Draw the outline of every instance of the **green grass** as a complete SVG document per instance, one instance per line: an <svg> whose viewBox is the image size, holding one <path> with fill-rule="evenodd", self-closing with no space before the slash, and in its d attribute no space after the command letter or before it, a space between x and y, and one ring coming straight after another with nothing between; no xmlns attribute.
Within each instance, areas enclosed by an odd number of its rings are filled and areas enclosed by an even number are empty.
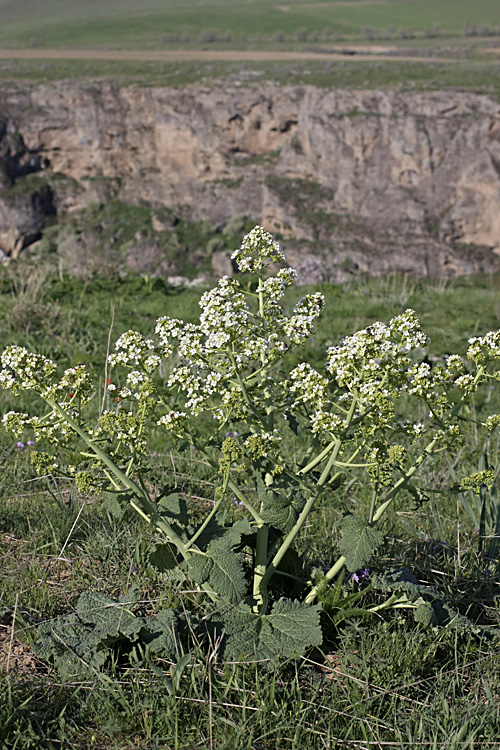
<svg viewBox="0 0 500 750"><path fill-rule="evenodd" d="M500 64L481 61L455 61L452 65L438 60L419 62L401 60L364 62L348 59L344 60L276 63L256 62L243 64L216 62L211 63L195 62L166 63L162 62L50 60L42 61L0 60L0 87L10 87L19 83L34 84L64 80L72 80L84 83L102 80L117 86L169 86L180 88L193 84L224 85L255 85L255 81L276 83L283 85L313 85L326 88L342 88L369 89L380 87L416 90L433 90L454 89L498 96L500 92Z"/></svg>
<svg viewBox="0 0 500 750"><path fill-rule="evenodd" d="M65 479L36 478L29 461L29 446L18 451L12 437L0 432L0 645L12 668L0 675L0 747L11 748L175 748L190 750L197 748L274 750L302 745L308 748L455 748L495 748L499 734L500 660L496 643L464 633L420 628L404 613L389 614L377 621L348 621L308 658L282 665L274 674L219 661L216 646L210 653L193 643L191 660L172 695L165 678L172 666L159 659L153 664L122 655L90 678L62 681L51 669L30 657L29 645L38 624L72 611L82 590L102 591L116 597L134 587L137 606L150 613L168 605L196 612L197 598L190 590L161 580L149 565L148 556L155 533L129 513L120 524L109 515L99 498L79 494ZM114 308L113 340L130 327L151 335L156 317L166 314L190 320L197 318L199 291L171 289L164 280L129 277L74 279L45 275L37 267L11 263L0 278L0 336L3 342L24 344L57 359L63 366L85 361L102 379L110 325ZM314 344L304 353L307 360L321 368L325 347L336 343L341 336L378 319L386 321L408 307L414 307L431 339L430 359L465 350L467 338L500 326L499 277L485 276L442 282L400 277L361 279L344 286L321 285L328 303ZM477 534L451 493L436 494L414 514L401 504L384 524L385 545L369 566L376 571L392 565L410 567L419 580L435 587L463 613L482 623L500 624L498 561L487 560L479 553ZM194 514L202 516L214 493L213 475L193 452L173 456L157 438L150 457L152 484L182 492ZM336 553L336 534L330 530L343 511L338 502L327 501L318 509L300 544L312 564L329 564ZM342 505L362 513L369 499L359 482L342 499ZM448 483L446 458L429 469L428 486L440 489ZM498 393L478 393L475 405L478 414L499 410ZM472 438L461 457L463 471L475 464L477 451ZM7 392L0 393L2 411L20 407ZM291 290L285 304L289 309L308 288ZM498 438L491 438L490 458L497 463L500 447ZM11 625L16 635L10 646Z"/></svg>
<svg viewBox="0 0 500 750"><path fill-rule="evenodd" d="M358 0L315 2L310 0L281 3L274 0L261 0L234 2L230 0L191 0L188 4L177 0L166 3L159 0L147 0L138 7L135 2L116 0L83 0L79 3L68 3L61 0L48 0L42 4L27 0L0 0L2 23L0 30L0 45L11 47L45 46L82 47L120 46L126 48L158 46L163 43L192 45L196 43L227 43L231 46L253 42L272 41L280 33L289 41L317 41L318 35L326 39L336 34L349 39L364 39L369 27L374 34L398 33L401 28L423 37L427 30L439 24L439 35L446 37L461 36L465 24L495 28L500 22L497 0L477 0L472 9L469 0L377 0L362 3Z"/></svg>

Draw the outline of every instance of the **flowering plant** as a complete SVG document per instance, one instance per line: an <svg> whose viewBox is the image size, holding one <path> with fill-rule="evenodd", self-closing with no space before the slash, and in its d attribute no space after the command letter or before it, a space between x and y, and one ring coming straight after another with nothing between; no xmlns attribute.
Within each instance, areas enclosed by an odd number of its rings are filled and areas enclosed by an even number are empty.
<svg viewBox="0 0 500 750"><path fill-rule="evenodd" d="M320 610L323 602L338 617L353 611L359 595L342 589L343 572L363 569L383 539L377 524L402 492L421 503L426 498L418 482L419 468L441 452L455 449L463 442L463 405L484 381L500 379L500 331L469 340L468 363L455 355L432 368L422 357L428 342L412 309L346 337L327 351L325 368L320 372L305 361L286 372L286 356L310 340L325 300L319 292L304 296L287 317L280 300L297 275L288 267L269 273L286 261L275 239L260 227L253 228L232 257L240 269L255 276L255 291L244 289L236 279L224 277L200 298L201 314L197 325L162 316L157 322L155 340L130 330L119 338L108 362L114 368L127 368L126 385L120 389L106 380L115 408L103 410L96 423L90 424L85 408L97 392L84 365L72 367L59 376L54 362L14 345L3 351L0 383L14 392L35 391L49 407L43 417L10 411L2 421L18 438L31 429L37 446L45 440L47 451L32 451L32 460L41 472L58 469L57 448L77 435L84 445L78 461L67 469L81 490L99 489L119 507L131 506L164 537L149 559L168 580L190 579L207 600L206 617L225 631L225 652L228 658L268 658L302 652L310 645L321 643ZM148 433L159 427L172 442L195 447L218 476L213 506L202 523L195 526L181 497L171 494L152 500L146 484ZM318 502L341 502L342 489L356 475L362 475L371 492L371 505L366 519L346 513L340 523L340 555L327 570L308 570L296 551L296 542ZM393 576L390 606L411 606L428 622L434 621L433 601L413 582ZM282 447L293 436L303 448L301 456L290 456ZM490 417L483 426L491 432L500 422L499 415ZM234 497L241 509L237 519L228 512ZM207 415L214 422L210 435L200 424ZM425 414L425 418L411 419L413 413ZM173 364L164 376L166 359Z"/></svg>

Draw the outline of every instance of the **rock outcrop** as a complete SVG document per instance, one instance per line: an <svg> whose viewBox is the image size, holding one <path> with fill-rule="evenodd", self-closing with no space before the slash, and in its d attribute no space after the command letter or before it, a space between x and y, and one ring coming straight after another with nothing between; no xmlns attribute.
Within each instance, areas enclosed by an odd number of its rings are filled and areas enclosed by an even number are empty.
<svg viewBox="0 0 500 750"><path fill-rule="evenodd" d="M44 213L76 214L89 204L114 199L127 204L151 207L154 232L171 232L157 212L167 208L196 222L205 219L222 229L233 215L245 215L285 238L287 253L302 273L302 280L338 279L358 269L375 275L392 271L452 275L496 269L500 264L500 106L494 97L452 91L432 92L358 91L267 85L257 87L113 88L108 85L59 84L4 90L0 95L0 247L9 255L41 235ZM31 192L18 189L32 172L54 180ZM214 244L214 260L220 267L228 257Z"/></svg>

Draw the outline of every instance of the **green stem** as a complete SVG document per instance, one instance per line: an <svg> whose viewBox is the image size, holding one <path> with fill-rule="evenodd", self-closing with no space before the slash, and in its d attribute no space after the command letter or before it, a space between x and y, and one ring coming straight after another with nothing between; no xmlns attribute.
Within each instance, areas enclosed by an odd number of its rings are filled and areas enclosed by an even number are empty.
<svg viewBox="0 0 500 750"><path fill-rule="evenodd" d="M186 550L189 550L207 527L214 516L217 512L224 498L227 488L229 477L230 467L228 467L225 474L224 479L223 486L220 494L220 498L214 505L214 507L200 527L194 535L186 544Z"/></svg>
<svg viewBox="0 0 500 750"><path fill-rule="evenodd" d="M326 573L324 579L322 579L320 583L314 586L306 597L304 602L307 604L312 604L316 598L320 589L324 584L325 581L329 583L332 580L341 572L344 567L346 560L345 556L341 556L336 562L334 566Z"/></svg>
<svg viewBox="0 0 500 750"><path fill-rule="evenodd" d="M61 416L80 437L99 459L122 484L125 487L130 490L139 498L145 509L141 509L135 502L130 501L131 506L150 523L154 523L157 528L167 535L168 539L174 544L185 559L189 557L184 543L167 522L161 518L152 502L146 493L110 459L108 455L97 446L71 416L64 411L57 402L48 401L49 405Z"/></svg>
<svg viewBox="0 0 500 750"><path fill-rule="evenodd" d="M371 524L375 524L378 521L398 493L415 473L419 467L428 456L432 454L435 445L437 441L433 439L426 447L409 470L405 474L394 486L387 496L384 502L374 513L370 512L372 516ZM329 582L341 571L345 563L345 557L341 556L327 573L321 584L325 580ZM319 584L312 588L304 601L308 604L312 604L316 598L319 590Z"/></svg>
<svg viewBox="0 0 500 750"><path fill-rule="evenodd" d="M264 614L267 608L268 598L264 583L266 574L267 555L269 534L269 526L265 524L257 528L256 543L256 549L254 573L253 584L253 595L255 603L254 608L254 612Z"/></svg>
<svg viewBox="0 0 500 750"><path fill-rule="evenodd" d="M336 444L336 440L332 440L332 442L317 456L310 462L306 466L299 470L298 474L302 475L306 474L314 468L325 459L328 455L334 448Z"/></svg>
<svg viewBox="0 0 500 750"><path fill-rule="evenodd" d="M260 515L239 489L230 479L228 482L228 486L234 494L240 501L244 503L245 507L249 512L257 523L259 527L263 525L264 522Z"/></svg>
<svg viewBox="0 0 500 750"><path fill-rule="evenodd" d="M285 554L292 544L304 525L320 493L312 494L306 503L296 522L280 546L278 551L268 566L265 574L261 580L261 591L267 585L271 577L279 565ZM337 438L333 452L317 484L321 489L327 480L341 446L341 440Z"/></svg>

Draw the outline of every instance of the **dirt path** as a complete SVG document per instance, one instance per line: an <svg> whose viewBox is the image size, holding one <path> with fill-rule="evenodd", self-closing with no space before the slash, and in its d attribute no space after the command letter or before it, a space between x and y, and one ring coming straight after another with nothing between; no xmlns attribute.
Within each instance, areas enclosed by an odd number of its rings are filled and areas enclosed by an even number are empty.
<svg viewBox="0 0 500 750"><path fill-rule="evenodd" d="M0 49L0 59L47 60L51 59L141 61L175 62L190 61L219 61L240 62L321 60L325 61L353 59L363 61L388 60L400 60L418 62L427 62L428 58L413 56L396 55L397 48L383 47L373 47L369 53L360 51L368 49L361 47L350 47L343 50L339 49L327 53L305 52L214 50L100 50ZM441 62L453 62L452 59L436 58Z"/></svg>

